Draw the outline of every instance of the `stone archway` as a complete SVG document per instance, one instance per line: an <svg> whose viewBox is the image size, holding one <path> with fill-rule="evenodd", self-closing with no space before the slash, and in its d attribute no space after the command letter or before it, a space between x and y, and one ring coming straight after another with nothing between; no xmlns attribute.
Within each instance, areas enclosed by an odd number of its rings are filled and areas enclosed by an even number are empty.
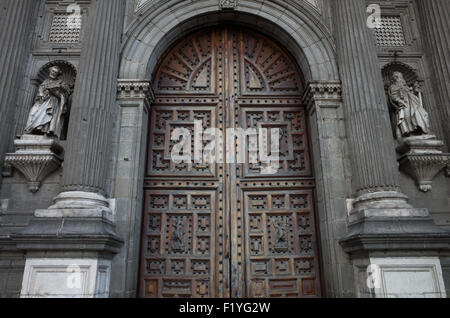
<svg viewBox="0 0 450 318"><path fill-rule="evenodd" d="M333 37L321 20L319 15L304 2L292 0L276 0L263 4L256 0L241 0L238 7L232 12L220 11L217 0L201 0L182 4L176 0L169 1L153 1L147 11L140 13L140 17L133 21L128 28L124 44L122 62L120 70L120 78L129 79L144 79L151 80L151 74L161 55L178 39L198 28L228 22L246 26L252 26L271 37L277 38L294 57L304 73L306 82L317 81L334 81L339 79L334 50L330 40ZM159 10L151 10L157 6Z"/></svg>
<svg viewBox="0 0 450 318"><path fill-rule="evenodd" d="M115 196L125 206L130 215L123 223L118 222L118 231L124 233L127 238L124 259L128 259L125 277L120 288L130 294L137 290L138 252L140 235L139 230L142 222L141 215L144 196L142 190L147 140L146 132L149 124L147 115L153 99L151 87L152 73L164 52L174 43L191 32L202 27L228 23L255 28L269 36L275 36L293 56L303 72L303 80L305 84L303 103L307 107L310 124L313 156L317 158L334 158L327 163L319 160L313 166L317 180L317 206L324 267L323 272L325 286L323 294L328 296L343 295L354 286L351 279L343 279L343 271L349 272L348 261L336 251L338 238L343 235L342 224L346 217L346 207L338 204L335 196L345 197L348 193L340 180L345 178L343 168L345 159L343 153L333 153L333 149L340 145L344 148L343 141L345 137L341 104L341 92L337 67L329 33L318 17L296 1L271 1L270 5L261 5L255 10L255 1L240 1L239 7L233 12L220 12L216 1L205 0L180 6L178 1L162 1L155 3L160 9L141 13L139 18L132 22L127 30L123 48L120 72L118 101L121 107L121 118L132 119L133 124L128 121L121 121L120 132L128 134L127 139L132 141L133 153L129 155L130 141L119 142L119 157L122 150L127 153L126 163L120 157L118 166L124 165L133 179L134 186L123 193L120 187L116 187ZM326 130L332 124L338 133L334 136L326 136ZM334 178L327 178L333 174Z"/></svg>

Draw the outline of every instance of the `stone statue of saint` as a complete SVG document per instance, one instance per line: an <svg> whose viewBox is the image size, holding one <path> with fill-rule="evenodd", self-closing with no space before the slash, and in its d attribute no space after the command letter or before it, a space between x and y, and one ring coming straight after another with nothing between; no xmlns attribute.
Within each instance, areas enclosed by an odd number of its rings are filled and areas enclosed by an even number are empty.
<svg viewBox="0 0 450 318"><path fill-rule="evenodd" d="M401 72L394 72L391 80L392 82L388 92L390 103L394 113L393 119L394 131L396 135L396 138L425 135L430 134L430 128L429 115L423 106L422 97L418 85L414 89L408 86Z"/></svg>
<svg viewBox="0 0 450 318"><path fill-rule="evenodd" d="M58 66L54 66L49 69L49 79L45 80L39 87L37 97L36 95L35 103L31 109L29 115L25 130L25 134L36 135L45 135L49 137L53 137L60 138L64 122L64 118L68 111L67 106L68 99L71 93L71 88L69 84L62 79L60 79L62 72Z"/></svg>

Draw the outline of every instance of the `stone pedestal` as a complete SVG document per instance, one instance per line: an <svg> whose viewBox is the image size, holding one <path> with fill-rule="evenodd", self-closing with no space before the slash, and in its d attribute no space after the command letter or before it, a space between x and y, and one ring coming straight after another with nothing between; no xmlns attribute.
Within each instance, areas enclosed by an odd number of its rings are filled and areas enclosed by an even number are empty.
<svg viewBox="0 0 450 318"><path fill-rule="evenodd" d="M450 154L441 152L445 144L432 135L426 135L424 136L410 137L403 140L401 145L397 149L397 151L400 155L399 162L401 170L413 178L421 191L426 192L431 191L433 180L437 175L441 171L450 164Z"/></svg>
<svg viewBox="0 0 450 318"><path fill-rule="evenodd" d="M25 230L11 236L18 249L26 251L27 257L21 297L75 297L79 298L92 297L108 297L109 293L111 266L113 256L119 252L123 242L115 232L114 213L114 201L106 199L100 195L86 192L71 192L60 194L55 200L55 204L48 209L36 211L32 220Z"/></svg>
<svg viewBox="0 0 450 318"><path fill-rule="evenodd" d="M14 143L16 150L14 153L7 154L5 158L5 164L15 168L20 171L28 182L29 190L34 193L38 191L41 185L41 182L50 174L60 168L63 160L63 148L53 139L44 136L24 135L20 139L16 139Z"/></svg>
<svg viewBox="0 0 450 318"><path fill-rule="evenodd" d="M450 244L450 233L435 225L427 209L416 209L409 205L406 196L400 196L395 192L369 194L355 201L349 215L348 235L339 242L345 251L351 255L355 273L357 292L359 297L401 298L408 297L446 297L445 288L442 277L442 270L439 257L442 252L448 251Z"/></svg>

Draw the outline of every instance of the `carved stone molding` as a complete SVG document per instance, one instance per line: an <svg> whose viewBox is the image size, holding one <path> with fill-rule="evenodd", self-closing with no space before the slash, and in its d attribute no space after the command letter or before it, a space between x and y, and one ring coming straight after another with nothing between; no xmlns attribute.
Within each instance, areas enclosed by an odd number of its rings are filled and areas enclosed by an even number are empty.
<svg viewBox="0 0 450 318"><path fill-rule="evenodd" d="M324 101L331 102L329 101L340 103L342 100L342 87L340 81L333 82L313 82L309 84L305 92L303 99L303 104L307 106L308 108L312 107L313 103L319 101Z"/></svg>
<svg viewBox="0 0 450 318"><path fill-rule="evenodd" d="M442 149L444 145L442 141L436 139L435 136L419 136L405 139L401 145L396 150L402 155L399 159L400 169L415 180L420 190L424 192L429 192L432 188L433 179L437 176L439 172L450 165L450 154L443 153L441 149Z"/></svg>
<svg viewBox="0 0 450 318"><path fill-rule="evenodd" d="M28 182L29 190L34 193L39 190L42 182L48 175L60 168L63 160L63 149L55 140L42 136L25 135L15 141L16 152L7 154L5 160L5 164L10 166L20 171Z"/></svg>
<svg viewBox="0 0 450 318"><path fill-rule="evenodd" d="M238 0L219 0L219 3L220 9L224 10L225 9L230 9L234 10L239 5Z"/></svg>
<svg viewBox="0 0 450 318"><path fill-rule="evenodd" d="M145 100L146 103L149 107L155 98L153 90L149 81L128 80L118 79L118 91L117 100L128 100L141 99Z"/></svg>

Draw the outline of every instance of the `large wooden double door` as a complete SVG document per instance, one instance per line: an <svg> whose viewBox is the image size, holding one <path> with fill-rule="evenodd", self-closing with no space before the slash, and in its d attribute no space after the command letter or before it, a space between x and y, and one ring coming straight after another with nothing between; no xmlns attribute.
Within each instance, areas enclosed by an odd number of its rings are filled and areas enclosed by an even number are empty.
<svg viewBox="0 0 450 318"><path fill-rule="evenodd" d="M140 297L316 297L321 295L318 252L314 206L315 181L312 175L305 109L301 104L302 82L300 72L288 54L271 40L254 31L228 26L219 26L192 34L173 46L161 61L154 75L154 88L156 99L150 113L148 154L145 181L145 195L140 274ZM280 161L278 173L264 175L261 162L234 164L226 160L212 164L196 162L175 162L171 160L171 151L175 144L171 137L175 129L182 128L194 133L195 121L202 123L203 129L219 128L223 131L230 128L278 128L280 132ZM238 139L224 133L222 151L226 153L226 142L236 143ZM247 153L247 159L256 154Z"/></svg>

